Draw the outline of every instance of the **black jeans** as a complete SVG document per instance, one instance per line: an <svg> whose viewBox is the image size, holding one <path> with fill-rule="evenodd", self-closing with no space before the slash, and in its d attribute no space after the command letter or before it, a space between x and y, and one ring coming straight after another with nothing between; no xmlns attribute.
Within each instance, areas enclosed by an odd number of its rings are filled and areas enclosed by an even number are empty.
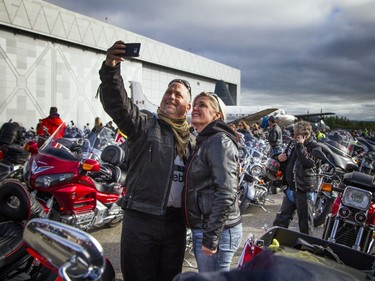
<svg viewBox="0 0 375 281"><path fill-rule="evenodd" d="M296 204L290 201L286 195L284 194L282 202L280 209L276 215L275 219L273 222L273 226L278 226L286 228L288 228L291 221L293 220L294 214L296 210Z"/></svg>
<svg viewBox="0 0 375 281"><path fill-rule="evenodd" d="M313 235L314 226L313 217L313 203L308 197L306 192L299 191L295 191L294 194L295 203L292 202L284 195L281 207L273 223L273 226L280 226L288 229L290 223L293 219L294 214L297 210L299 229L299 231L306 234Z"/></svg>
<svg viewBox="0 0 375 281"><path fill-rule="evenodd" d="M186 241L186 228L181 209L177 208L168 208L166 216L156 216L130 210L125 210L122 230L121 245L121 267L123 279L127 281L152 281L171 281L176 275L182 271L182 266L184 258Z"/></svg>

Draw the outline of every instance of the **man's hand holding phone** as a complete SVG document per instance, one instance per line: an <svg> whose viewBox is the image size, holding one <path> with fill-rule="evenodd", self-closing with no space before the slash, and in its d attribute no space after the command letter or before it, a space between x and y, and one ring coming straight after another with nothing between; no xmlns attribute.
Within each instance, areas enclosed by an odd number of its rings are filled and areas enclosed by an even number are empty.
<svg viewBox="0 0 375 281"><path fill-rule="evenodd" d="M124 58L129 57L138 57L139 55L140 47L141 43L125 43L124 41L120 40L118 41L117 41L107 50L107 54L105 64L108 66L114 67L115 66L119 63L125 60Z"/></svg>

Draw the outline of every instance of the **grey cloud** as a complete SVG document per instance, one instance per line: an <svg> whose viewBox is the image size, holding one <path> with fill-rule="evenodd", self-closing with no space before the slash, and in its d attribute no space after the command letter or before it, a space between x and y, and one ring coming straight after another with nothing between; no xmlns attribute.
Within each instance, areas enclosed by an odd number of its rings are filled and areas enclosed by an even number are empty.
<svg viewBox="0 0 375 281"><path fill-rule="evenodd" d="M222 0L210 1L193 0L189 1L145 0L136 1L124 0L107 1L97 0L86 1L66 0L48 0L52 3L97 19L101 20L128 30L220 62L241 69L241 87L242 91L240 101L242 105L253 105L258 108L277 106L294 113L319 110L333 111L350 118L375 120L375 48L375 35L373 11L375 10L375 1L339 0L308 0L304 1L292 0L279 1L275 0L253 1L240 0L226 1Z"/></svg>

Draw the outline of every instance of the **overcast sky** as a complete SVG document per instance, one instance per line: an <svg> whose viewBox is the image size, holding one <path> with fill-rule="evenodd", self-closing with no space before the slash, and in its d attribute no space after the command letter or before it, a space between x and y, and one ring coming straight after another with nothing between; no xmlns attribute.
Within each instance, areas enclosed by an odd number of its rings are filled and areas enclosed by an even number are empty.
<svg viewBox="0 0 375 281"><path fill-rule="evenodd" d="M48 2L139 34L170 45L231 66L241 70L241 105L252 105L256 111L270 106L284 109L288 113L293 114L311 112L330 111L353 120L368 120L375 121L375 0L187 0L48 0Z"/></svg>

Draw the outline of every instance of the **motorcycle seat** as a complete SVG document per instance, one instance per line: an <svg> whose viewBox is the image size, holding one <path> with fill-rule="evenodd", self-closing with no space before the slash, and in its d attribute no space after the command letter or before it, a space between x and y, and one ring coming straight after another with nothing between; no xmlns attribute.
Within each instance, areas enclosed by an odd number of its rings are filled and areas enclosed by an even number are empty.
<svg viewBox="0 0 375 281"><path fill-rule="evenodd" d="M120 147L116 145L107 145L103 150L101 154L101 160L104 162L117 166L125 160L125 151Z"/></svg>
<svg viewBox="0 0 375 281"><path fill-rule="evenodd" d="M26 253L26 246L23 240L23 233L24 227L22 223L14 222L12 221L0 222L0 268L4 268L7 266L11 265L22 258Z"/></svg>

